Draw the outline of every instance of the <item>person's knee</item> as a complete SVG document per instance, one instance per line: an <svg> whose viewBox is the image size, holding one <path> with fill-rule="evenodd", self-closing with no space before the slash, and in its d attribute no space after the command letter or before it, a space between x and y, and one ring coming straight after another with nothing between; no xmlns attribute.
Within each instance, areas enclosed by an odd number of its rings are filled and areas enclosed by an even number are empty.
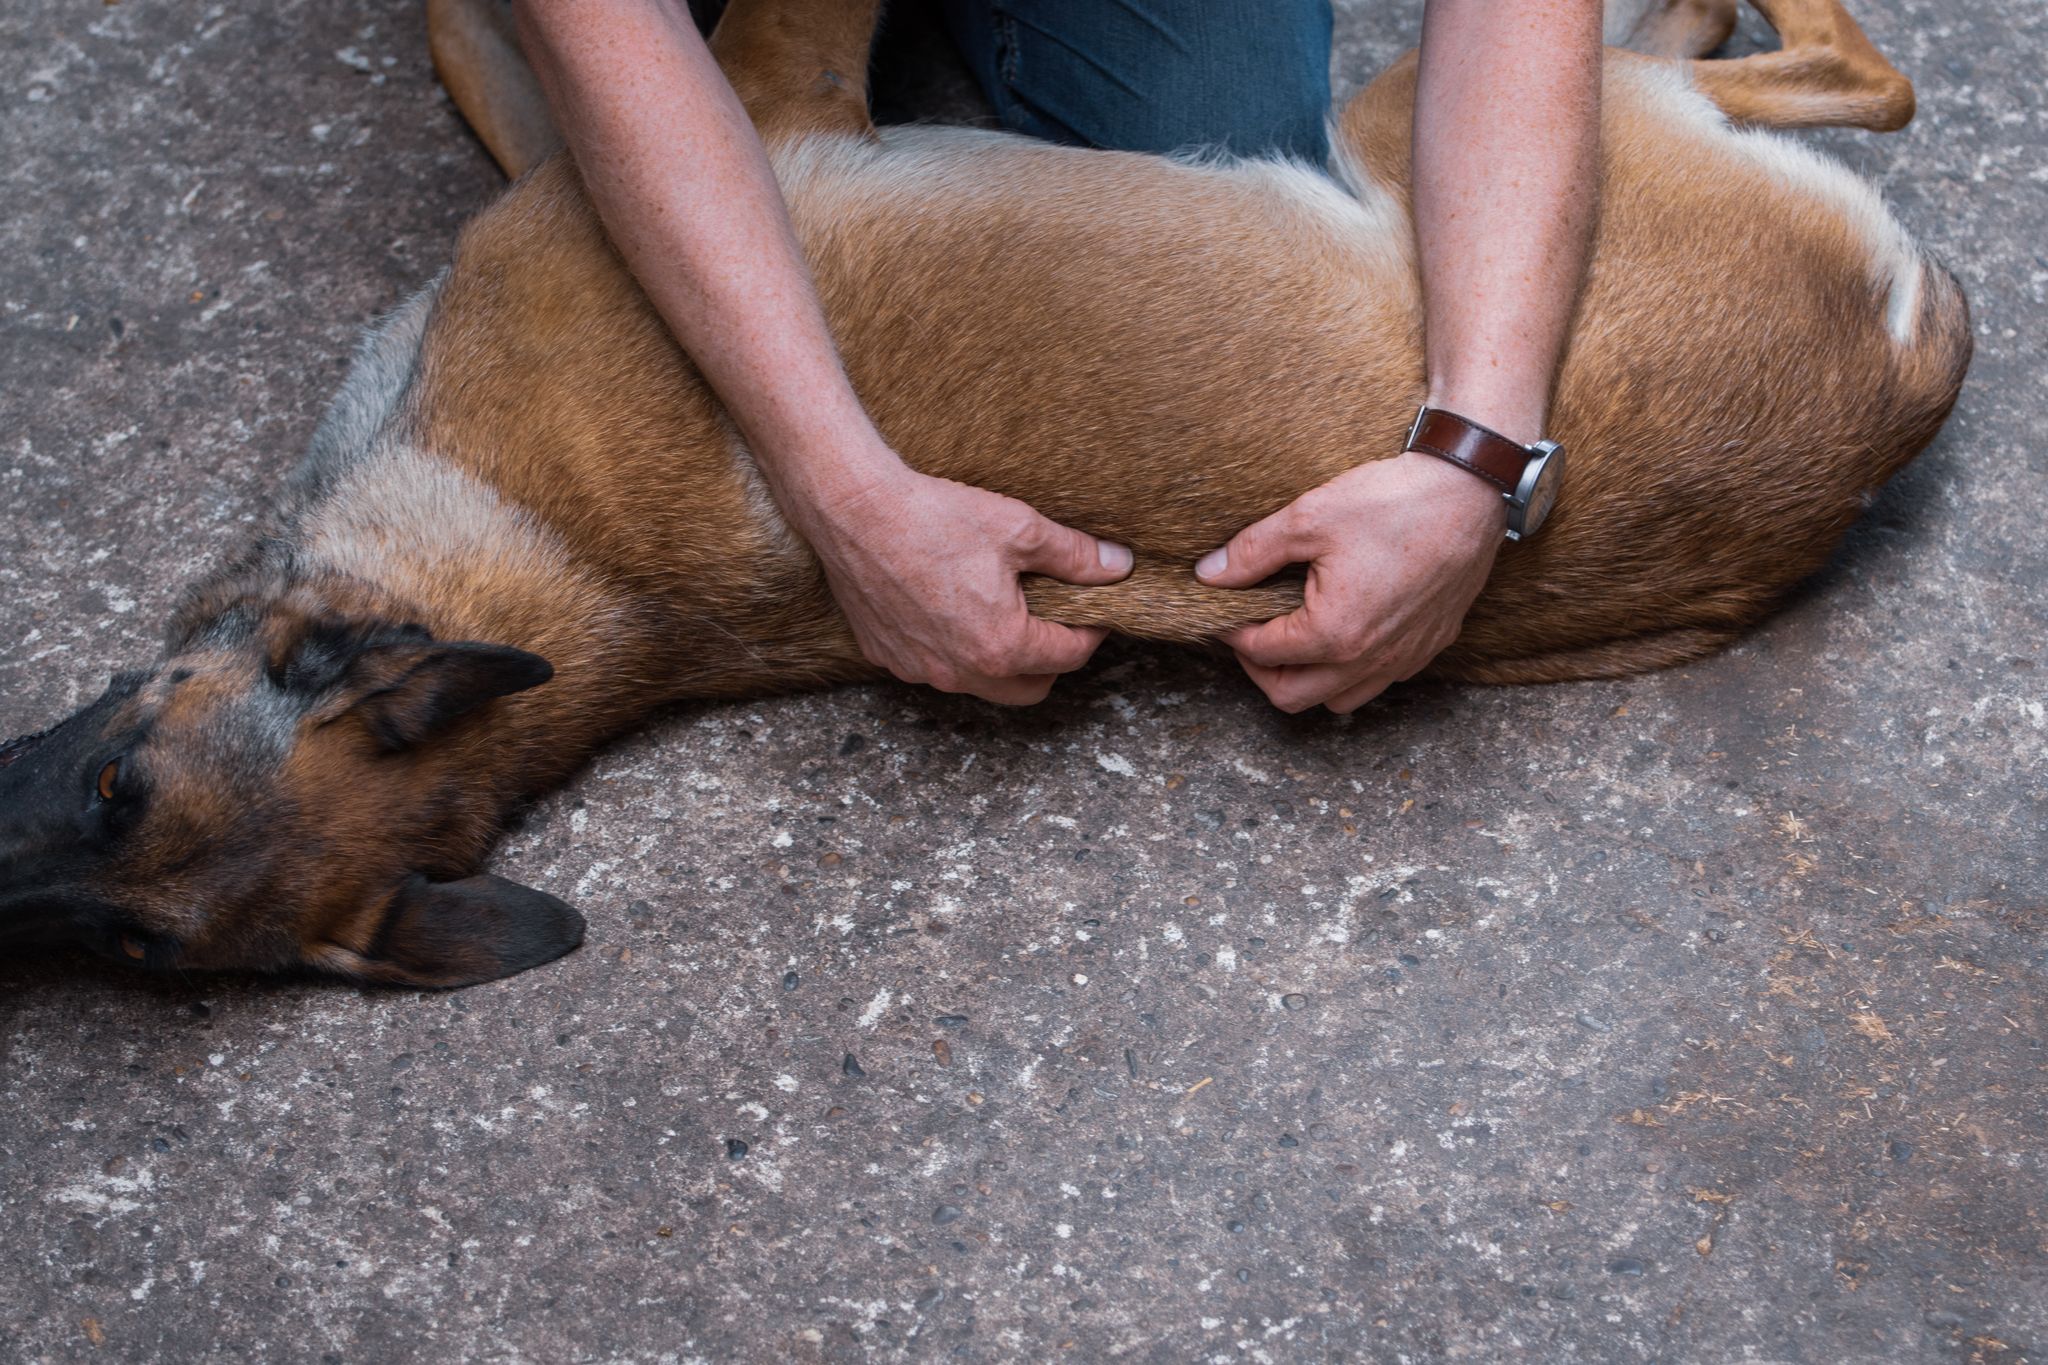
<svg viewBox="0 0 2048 1365"><path fill-rule="evenodd" d="M1200 31L1184 33L1180 50L1160 51L1139 80L1099 82L1088 138L1100 145L1158 152L1210 146L1240 155L1286 154L1319 164L1327 158L1326 123L1330 99L1329 5L1323 0L1259 0L1255 19L1244 6L1212 3L1177 7L1200 11Z"/></svg>
<svg viewBox="0 0 2048 1365"><path fill-rule="evenodd" d="M1024 131L1118 149L1157 152L1214 146L1240 155L1285 154L1320 163L1327 155L1331 10L1328 0L1150 0L1141 7L1118 0L981 0L973 5L991 51L969 54L1005 121Z"/></svg>

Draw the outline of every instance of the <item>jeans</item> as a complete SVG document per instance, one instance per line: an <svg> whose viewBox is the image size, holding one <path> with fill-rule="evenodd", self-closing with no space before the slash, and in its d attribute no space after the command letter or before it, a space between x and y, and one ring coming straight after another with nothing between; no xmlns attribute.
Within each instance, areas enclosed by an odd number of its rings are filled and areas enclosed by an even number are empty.
<svg viewBox="0 0 2048 1365"><path fill-rule="evenodd" d="M940 0L949 29L1005 127L1061 143L1150 152L1213 148L1241 155L1283 154L1319 167L1327 163L1332 19L1331 0Z"/></svg>

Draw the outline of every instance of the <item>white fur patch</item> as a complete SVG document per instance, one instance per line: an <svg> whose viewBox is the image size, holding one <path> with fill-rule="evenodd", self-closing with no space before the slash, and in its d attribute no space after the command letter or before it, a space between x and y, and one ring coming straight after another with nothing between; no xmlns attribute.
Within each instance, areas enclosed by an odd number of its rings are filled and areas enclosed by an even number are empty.
<svg viewBox="0 0 2048 1365"><path fill-rule="evenodd" d="M440 458L402 444L388 444L349 467L310 515L301 532L302 554L308 562L360 579L389 583L398 568L432 578L495 566L524 576L562 582L575 573L572 557L556 535L525 509L502 498L495 490Z"/></svg>
<svg viewBox="0 0 2048 1365"><path fill-rule="evenodd" d="M1608 68L1608 80L1629 82L1640 97L1674 126L1687 126L1713 138L1782 185L1834 211L1868 247L1872 283L1886 293L1885 324L1894 341L1905 346L1914 340L1924 262L1916 243L1888 209L1875 187L1844 165L1785 134L1767 130L1737 128L1693 83L1683 63L1634 62Z"/></svg>
<svg viewBox="0 0 2048 1365"><path fill-rule="evenodd" d="M751 449L729 417L721 414L721 422L729 455L743 480L749 520L771 535L778 553L798 552L801 543L783 515Z"/></svg>
<svg viewBox="0 0 2048 1365"><path fill-rule="evenodd" d="M879 129L879 142L838 135L813 136L776 148L773 153L775 170L787 196L828 222L843 216L842 197L869 204L894 197L923 200L976 199L1007 193L1053 198L1062 192L1061 164L1070 160L1134 155L1054 145L1008 133L951 126L908 125ZM1277 232L1290 228L1328 237L1363 255L1361 270L1412 277L1412 230L1399 202L1343 154L1341 141L1333 137L1333 179L1308 166L1284 159L1244 159L1193 153L1172 158L1148 158L1148 170L1181 175L1238 191L1272 211ZM1163 251L1184 223L1147 223L1144 196L1136 194L1120 207L1134 231L1159 232Z"/></svg>
<svg viewBox="0 0 2048 1365"><path fill-rule="evenodd" d="M1334 125L1330 130L1331 163L1329 175L1298 161L1281 158L1243 159L1197 156L1177 158L1176 163L1218 178L1270 203L1277 210L1290 210L1300 215L1305 226L1338 238L1354 249L1363 248L1376 255L1378 268L1410 273L1413 268L1411 223L1397 199L1366 172Z"/></svg>

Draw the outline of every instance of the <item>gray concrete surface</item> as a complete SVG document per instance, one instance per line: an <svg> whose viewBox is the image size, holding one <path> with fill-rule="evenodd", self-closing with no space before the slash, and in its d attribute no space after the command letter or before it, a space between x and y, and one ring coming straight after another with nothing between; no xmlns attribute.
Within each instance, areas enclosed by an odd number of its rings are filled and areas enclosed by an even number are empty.
<svg viewBox="0 0 2048 1365"><path fill-rule="evenodd" d="M1861 4L1874 38L1920 83L1920 121L1899 137L1828 137L1960 273L1978 308L1979 360L1948 432L1877 504L1832 567L1751 641L1701 665L1629 682L1514 691L1413 688L1351 720L1278 717L1219 662L1121 645L1036 712L1005 715L896 686L686 711L611 751L507 840L502 866L581 903L592 927L580 954L507 983L446 996L204 977L148 981L67 958L0 965L0 1355L12 1360L1433 1359L2040 1361L2048 1351L2043 761L2048 757L2043 328L2048 322L2048 15L2036 0ZM358 326L428 277L497 179L430 79L414 4L189 6L25 0L0 10L0 732L38 727L148 651L178 585L232 547L309 432ZM1404 46L1416 13L1348 6L1340 29L1347 88Z"/></svg>

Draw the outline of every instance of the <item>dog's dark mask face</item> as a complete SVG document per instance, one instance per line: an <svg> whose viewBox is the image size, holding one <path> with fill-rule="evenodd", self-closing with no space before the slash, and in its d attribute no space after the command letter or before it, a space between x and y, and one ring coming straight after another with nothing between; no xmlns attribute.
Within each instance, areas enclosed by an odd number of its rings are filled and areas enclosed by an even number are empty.
<svg viewBox="0 0 2048 1365"><path fill-rule="evenodd" d="M464 782L460 745L477 741L469 720L492 700L542 684L552 673L544 659L506 646L438 642L418 627L270 615L192 642L154 670L118 675L101 698L53 728L0 746L0 945L71 944L146 967L273 970L305 965L366 980L441 987L491 980L547 961L581 942L582 918L559 900L500 878L470 875L496 816Z"/></svg>

